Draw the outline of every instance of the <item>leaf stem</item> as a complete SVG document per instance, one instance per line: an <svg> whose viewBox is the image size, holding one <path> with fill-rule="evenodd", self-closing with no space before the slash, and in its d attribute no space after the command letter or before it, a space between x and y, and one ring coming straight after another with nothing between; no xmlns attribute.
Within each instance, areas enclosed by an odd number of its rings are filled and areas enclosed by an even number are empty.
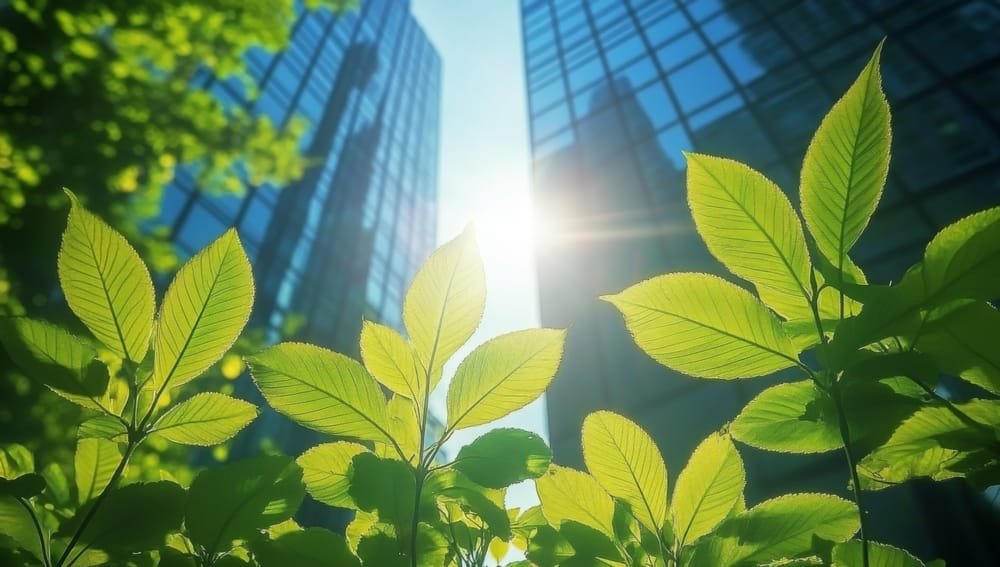
<svg viewBox="0 0 1000 567"><path fill-rule="evenodd" d="M60 557L55 564L56 567L61 567L69 556L72 550L75 546L98 510L108 495L113 489L123 474L128 462L141 440L141 438L131 438L128 443L127 447L116 469L112 475L108 483L95 500L93 504L86 514Z"/></svg>
<svg viewBox="0 0 1000 567"><path fill-rule="evenodd" d="M840 387L840 380L833 380L830 390L836 406L840 434L843 442L845 455L851 474L854 497L859 513L859 529L862 546L862 567L869 567L869 548L867 536L868 530L866 529L867 519L863 501L861 484L856 465L857 461L852 449L850 430L842 399Z"/></svg>
<svg viewBox="0 0 1000 567"><path fill-rule="evenodd" d="M31 519L39 539L40 548L42 555L43 564L47 567L51 566L51 559L44 532L33 507L24 497L16 497L16 499L25 509L28 513Z"/></svg>

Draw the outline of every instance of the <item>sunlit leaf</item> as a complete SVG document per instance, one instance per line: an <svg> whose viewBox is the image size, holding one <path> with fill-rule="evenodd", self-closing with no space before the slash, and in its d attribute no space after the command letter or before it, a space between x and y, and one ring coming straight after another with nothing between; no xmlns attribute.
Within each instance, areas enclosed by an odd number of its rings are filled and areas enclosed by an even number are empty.
<svg viewBox="0 0 1000 567"><path fill-rule="evenodd" d="M614 504L611 497L592 476L582 472L556 465L552 465L547 473L538 478L535 483L543 514L550 524L557 527L568 521L574 521L592 528L610 537L615 537L612 522L614 514Z"/></svg>
<svg viewBox="0 0 1000 567"><path fill-rule="evenodd" d="M699 233L714 256L735 274L753 283L763 301L771 308L788 319L811 317L811 265L801 222L788 199L778 186L758 172L738 162L706 155L687 153L687 181L689 205Z"/></svg>
<svg viewBox="0 0 1000 567"><path fill-rule="evenodd" d="M34 455L25 446L15 443L0 445L0 478L12 479L35 471Z"/></svg>
<svg viewBox="0 0 1000 567"><path fill-rule="evenodd" d="M90 409L100 410L109 407L103 398L108 388L109 375L106 367L95 359L97 353L91 345L54 325L44 322L21 317L0 318L0 339L13 362L33 380L37 380L68 400Z"/></svg>
<svg viewBox="0 0 1000 567"><path fill-rule="evenodd" d="M766 501L723 522L710 537L703 539L695 549L690 565L718 567L736 565L758 565L781 559L792 559L809 553L815 538L838 542L845 541L855 534L859 527L858 509L853 503L833 495L821 494L790 494Z"/></svg>
<svg viewBox="0 0 1000 567"><path fill-rule="evenodd" d="M458 504L465 515L472 513L488 526L494 535L506 539L510 537L510 521L504 505L504 492L498 489L481 486L472 481L456 470L446 470L437 472L428 478L424 489L440 502Z"/></svg>
<svg viewBox="0 0 1000 567"><path fill-rule="evenodd" d="M823 119L806 152L801 175L801 205L806 224L819 250L839 272L836 282L842 281L849 252L866 227L880 199L888 171L891 133L889 107L881 87L879 64L882 48L881 43L856 81Z"/></svg>
<svg viewBox="0 0 1000 567"><path fill-rule="evenodd" d="M387 405L388 431L402 452L406 460L411 463L416 462L417 456L420 451L420 425L417 414L416 403L406 397L399 395L392 395ZM401 455L396 452L396 447L390 443L376 442L376 452L380 457L397 458Z"/></svg>
<svg viewBox="0 0 1000 567"><path fill-rule="evenodd" d="M360 340L361 355L365 366L374 378L392 391L408 398L422 405L425 392L425 376L412 348L402 336L392 328L366 320L363 325Z"/></svg>
<svg viewBox="0 0 1000 567"><path fill-rule="evenodd" d="M186 496L185 491L175 483L163 481L148 483L135 483L112 490L97 510L81 536L80 543L85 546L106 550L141 551L159 549L163 544L167 533L179 529L182 521ZM63 526L64 530L75 529L90 508L85 506L76 517Z"/></svg>
<svg viewBox="0 0 1000 567"><path fill-rule="evenodd" d="M81 423L78 429L77 434L78 438L98 438L118 442L126 442L128 433L125 423L118 418L106 415L101 415L86 420Z"/></svg>
<svg viewBox="0 0 1000 567"><path fill-rule="evenodd" d="M867 567L923 567L924 563L905 550L881 543L868 541L868 548L869 555ZM862 542L858 540L852 540L835 545L833 549L833 564L839 567L864 567L862 548Z"/></svg>
<svg viewBox="0 0 1000 567"><path fill-rule="evenodd" d="M543 440L537 434L519 429L502 428L489 431L459 451L453 466L473 481L484 486L494 488L503 488L529 478L537 478L546 472L551 461L552 453Z"/></svg>
<svg viewBox="0 0 1000 567"><path fill-rule="evenodd" d="M418 357L426 368L437 369L468 340L479 324L485 305L485 275L472 228L470 226L458 237L442 246L433 253L417 273L404 299L403 321Z"/></svg>
<svg viewBox="0 0 1000 567"><path fill-rule="evenodd" d="M658 362L676 370L696 377L729 379L761 376L795 365L797 350L782 329L777 318L748 292L720 278L706 274L679 273L659 276L639 283L616 295L603 297L621 311L637 345Z"/></svg>
<svg viewBox="0 0 1000 567"><path fill-rule="evenodd" d="M250 263L235 231L231 229L191 259L180 269L166 292L157 322L157 330L154 342L154 363L152 383L155 388L179 386L197 377L223 356L236 340L248 320L254 297L254 287Z"/></svg>
<svg viewBox="0 0 1000 567"><path fill-rule="evenodd" d="M78 439L74 458L75 478L78 500L80 504L86 503L97 496L108 484L120 462L122 456L117 443L106 439L94 438Z"/></svg>
<svg viewBox="0 0 1000 567"><path fill-rule="evenodd" d="M914 478L927 477L936 480L996 473L1000 468L1000 452L996 447L996 432L1000 424L1000 400L972 400L965 403L956 403L954 407L975 422L970 424L945 406L925 405L900 424L887 441L861 460L857 469L872 481L871 488L878 488L894 485Z"/></svg>
<svg viewBox="0 0 1000 567"><path fill-rule="evenodd" d="M700 443L678 477L670 505L670 517L673 530L681 546L692 543L707 534L728 516L742 499L745 482L745 472L742 460L733 443L729 437L715 433Z"/></svg>
<svg viewBox="0 0 1000 567"><path fill-rule="evenodd" d="M284 567L293 565L297 567L324 567L332 565L347 567L360 566L360 560L352 554L343 536L323 528L313 527L298 531L292 531L274 539L257 542L252 547L256 561L262 567Z"/></svg>
<svg viewBox="0 0 1000 567"><path fill-rule="evenodd" d="M924 255L922 274L925 290L925 307L933 307L955 299L993 300L1000 296L1000 207L994 207L964 218L942 229L929 243Z"/></svg>
<svg viewBox="0 0 1000 567"><path fill-rule="evenodd" d="M809 379L796 382L779 384L763 391L747 404L731 425L731 431L734 438L744 443L766 450L795 453L818 453L837 449L843 446L836 416L836 409L831 398L823 392Z"/></svg>
<svg viewBox="0 0 1000 567"><path fill-rule="evenodd" d="M157 422L153 430L173 442L189 445L210 446L227 440L235 435L258 416L258 409L253 404L221 394L211 392L198 394L168 410Z"/></svg>
<svg viewBox="0 0 1000 567"><path fill-rule="evenodd" d="M154 290L149 272L137 253L122 236L97 217L84 209L73 194L67 191L72 205L58 258L59 279L68 305L100 342L119 355L136 362L141 361L147 352L153 327L153 315L155 307Z"/></svg>
<svg viewBox="0 0 1000 567"><path fill-rule="evenodd" d="M996 395L1000 395L1000 349L997 344L997 338L1000 334L1000 313L987 303L977 303L961 309L933 322L923 329L915 346L918 351L928 354L942 371L958 376Z"/></svg>
<svg viewBox="0 0 1000 567"><path fill-rule="evenodd" d="M510 333L496 337L479 346L460 364L450 385L447 398L448 426L457 429L489 423L529 404L542 394L556 373L562 354L566 331L551 329L530 329Z"/></svg>
<svg viewBox="0 0 1000 567"><path fill-rule="evenodd" d="M43 557L39 540L31 519L28 513L20 503L12 496L0 495L0 548L14 547L23 549L40 561ZM4 540L9 538L10 543Z"/></svg>
<svg viewBox="0 0 1000 567"><path fill-rule="evenodd" d="M655 533L662 527L666 513L667 493L667 469L659 450L651 437L636 424L619 415L604 410L589 414L584 421L582 431L582 441L584 460L590 473L608 493L629 505L633 514L642 524Z"/></svg>
<svg viewBox="0 0 1000 567"><path fill-rule="evenodd" d="M314 499L330 506L349 508L355 508L356 505L348 492L350 484L348 476L353 457L368 450L358 443L340 442L322 444L309 449L296 460L303 471L303 480L307 490Z"/></svg>
<svg viewBox="0 0 1000 567"><path fill-rule="evenodd" d="M282 343L248 358L253 379L271 406L304 426L326 433L362 440L385 441L390 439L385 399L377 384L359 363L345 356L316 346L299 343Z"/></svg>
<svg viewBox="0 0 1000 567"><path fill-rule="evenodd" d="M185 516L186 531L193 542L204 547L210 554L227 549L232 540L249 538L258 529L272 525L292 517L299 507L305 492L302 482L302 471L290 458L282 456L265 456L237 462L201 472L191 484Z"/></svg>

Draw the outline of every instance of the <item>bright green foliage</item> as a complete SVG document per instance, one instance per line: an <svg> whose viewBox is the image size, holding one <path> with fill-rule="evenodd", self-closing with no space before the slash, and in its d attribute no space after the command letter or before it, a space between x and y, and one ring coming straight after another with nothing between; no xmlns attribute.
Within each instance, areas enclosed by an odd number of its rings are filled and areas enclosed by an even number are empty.
<svg viewBox="0 0 1000 567"><path fill-rule="evenodd" d="M136 252L123 237L94 215L82 208L74 196L67 191L72 205L60 252L58 265L60 282L68 304L73 311L101 343L125 359L138 362L145 357L153 327L154 293L152 282L148 271Z"/></svg>
<svg viewBox="0 0 1000 567"><path fill-rule="evenodd" d="M687 465L678 477L670 505L670 518L677 541L676 548L682 548L685 544L694 542L711 531L741 504L746 480L743 463L731 439L724 435L714 434L707 438L696 448Z"/></svg>
<svg viewBox="0 0 1000 567"><path fill-rule="evenodd" d="M363 445L347 442L337 442L318 445L308 450L298 458L297 462L303 470L303 479L310 496L322 503L335 507L350 508L356 506L348 493L350 486L349 474L354 456L368 451Z"/></svg>
<svg viewBox="0 0 1000 567"><path fill-rule="evenodd" d="M820 514L796 515L819 505L811 495L790 495L730 517L699 543L691 562L706 565L765 562L800 557L809 552L829 561L829 550L808 550L813 535L840 542L854 533L864 492L922 477L940 480L961 477L983 488L1000 480L1000 410L993 399L950 400L935 389L939 373L953 374L992 395L1000 394L1000 367L995 340L1000 334L1000 316L988 302L1000 298L1000 207L985 210L946 227L932 239L920 261L889 286L871 285L849 256L876 209L888 174L891 114L881 86L880 45L853 85L824 118L805 155L799 191L805 233L796 211L780 189L763 175L737 162L700 154L688 154L688 197L697 230L711 252L726 268L755 287L760 300L736 285L705 274L682 273L657 276L606 298L619 310L637 345L660 364L699 378L750 378L792 368L793 381L766 388L741 411L728 428L733 438L753 447L777 452L814 453L843 449L857 506L842 507L843 522ZM859 562L867 567L889 555L883 548L870 548L862 525L860 542L841 549L860 551ZM672 512L674 544L689 545L686 519L675 494ZM826 536L812 520L843 528ZM773 539L794 525L802 529L792 537ZM732 512L720 504L714 520Z"/></svg>
<svg viewBox="0 0 1000 567"><path fill-rule="evenodd" d="M889 105L882 91L879 63L882 48L881 44L856 81L825 117L810 144L803 163L800 187L803 217L818 249L836 270L834 283L850 280L843 275L851 263L848 254L868 223L880 199L888 171L890 140L890 124Z"/></svg>
<svg viewBox="0 0 1000 567"><path fill-rule="evenodd" d="M575 522L594 529L610 538L615 537L612 522L614 514L614 503L610 494L608 494L595 478L588 474L571 469L553 465L546 474L539 478L535 482L545 519L554 527L559 528L566 522Z"/></svg>
<svg viewBox="0 0 1000 567"><path fill-rule="evenodd" d="M250 264L234 229L230 229L221 237L196 255L182 267L167 290L157 323L152 384L157 389L179 386L192 380L221 358L232 345L246 324L253 304L254 288Z"/></svg>
<svg viewBox="0 0 1000 567"><path fill-rule="evenodd" d="M365 320L360 340L361 355L365 366L374 378L390 390L417 402L422 402L425 393L419 363L413 350L404 338L394 329Z"/></svg>
<svg viewBox="0 0 1000 567"><path fill-rule="evenodd" d="M196 395L165 412L152 431L157 433L176 443L204 446L216 445L225 441L232 437L257 417L258 411L256 407L247 402L216 393L207 392Z"/></svg>
<svg viewBox="0 0 1000 567"><path fill-rule="evenodd" d="M872 567L923 567L924 563L906 551L889 545L875 542L869 542L870 559L868 564ZM864 565L860 541L853 540L834 546L832 553L833 563L838 566L847 567L860 567Z"/></svg>
<svg viewBox="0 0 1000 567"><path fill-rule="evenodd" d="M92 500L108 486L122 457L117 443L102 438L82 438L78 440L74 460L75 479L78 503L82 505Z"/></svg>
<svg viewBox="0 0 1000 567"><path fill-rule="evenodd" d="M616 295L604 297L623 313L627 326L638 346L657 361L676 370L698 377L730 379L765 375L795 365L797 352L781 326L779 320L748 292L715 276L691 273L663 275L644 281Z"/></svg>
<svg viewBox="0 0 1000 567"><path fill-rule="evenodd" d="M602 487L614 497L627 504L640 523L654 533L662 529L666 513L667 485L667 470L659 451L654 442L638 425L614 413L603 411L590 414L584 421L582 433L583 454L588 469Z"/></svg>

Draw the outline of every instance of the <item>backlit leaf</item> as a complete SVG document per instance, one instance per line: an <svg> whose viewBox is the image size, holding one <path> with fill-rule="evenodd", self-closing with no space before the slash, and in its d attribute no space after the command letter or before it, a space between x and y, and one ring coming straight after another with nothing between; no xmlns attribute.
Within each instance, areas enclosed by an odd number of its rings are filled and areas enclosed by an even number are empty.
<svg viewBox="0 0 1000 567"><path fill-rule="evenodd" d="M416 403L406 397L399 395L393 395L387 405L387 414L389 426L388 431L401 450L406 460L411 463L416 462L417 455L420 451L420 425L417 414ZM390 443L376 442L376 452L381 457L396 458L400 456L397 452L395 446Z"/></svg>
<svg viewBox="0 0 1000 567"><path fill-rule="evenodd" d="M964 218L942 229L928 245L924 255L922 274L924 283L927 307L932 307L956 299L994 300L1000 295L1000 207L994 207Z"/></svg>
<svg viewBox="0 0 1000 567"><path fill-rule="evenodd" d="M553 454L538 434L518 429L502 428L487 432L459 451L453 466L473 481L486 487L503 488L529 478L537 478L547 471Z"/></svg>
<svg viewBox="0 0 1000 567"><path fill-rule="evenodd" d="M218 393L207 392L198 394L168 410L157 422L153 430L173 442L190 445L207 446L218 444L231 438L257 417L259 411L253 404Z"/></svg>
<svg viewBox="0 0 1000 567"><path fill-rule="evenodd" d="M906 551L892 546L876 542L868 541L868 548L869 554L867 567L923 567L924 563ZM864 567L862 548L862 542L858 540L850 540L833 547L833 564L837 567Z"/></svg>
<svg viewBox="0 0 1000 567"><path fill-rule="evenodd" d="M14 547L23 549L39 560L43 557L38 537L29 514L13 496L0 495L0 548ZM4 540L9 538L9 542Z"/></svg>
<svg viewBox="0 0 1000 567"><path fill-rule="evenodd" d="M253 379L271 406L304 426L326 433L363 440L386 441L390 439L385 399L377 384L359 363L345 356L316 346L299 343L282 343L248 358Z"/></svg>
<svg viewBox="0 0 1000 567"><path fill-rule="evenodd" d="M12 443L0 446L0 478L12 479L35 471L34 456L27 448L20 444Z"/></svg>
<svg viewBox="0 0 1000 567"><path fill-rule="evenodd" d="M479 346L461 362L450 385L447 397L448 426L458 429L491 422L527 405L542 394L556 373L562 354L566 331L551 329L530 329L510 333L496 337Z"/></svg>
<svg viewBox="0 0 1000 567"><path fill-rule="evenodd" d="M568 521L574 521L592 528L613 539L614 533L612 522L614 514L614 504L612 498L593 477L585 473L553 464L547 473L538 478L535 483L543 514L550 524L557 527Z"/></svg>
<svg viewBox="0 0 1000 567"><path fill-rule="evenodd" d="M394 392L423 405L425 374L411 347L403 337L392 328L369 321L364 321L360 339L361 356L365 366L375 379Z"/></svg>
<svg viewBox="0 0 1000 567"><path fill-rule="evenodd" d="M324 567L332 565L345 567L360 566L360 560L352 554L343 536L323 528L314 527L286 533L274 539L257 542L252 545L253 555L260 567L284 567L288 566L305 567Z"/></svg>
<svg viewBox="0 0 1000 567"><path fill-rule="evenodd" d="M916 344L916 349L931 356L939 368L947 373L959 376L995 395L1000 395L1000 350L996 340L1000 333L1000 312L986 303L977 303L961 309L931 323L922 331Z"/></svg>
<svg viewBox="0 0 1000 567"><path fill-rule="evenodd" d="M356 508L355 504L348 492L350 484L348 475L353 457L368 450L358 443L340 442L322 444L309 449L296 460L303 471L303 480L307 490L314 499L330 506L349 508Z"/></svg>
<svg viewBox="0 0 1000 567"><path fill-rule="evenodd" d="M642 524L655 533L662 527L666 513L667 491L667 469L659 450L651 437L636 424L619 415L604 410L589 414L584 421L582 431L582 442L584 459L589 471L602 487L614 497L629 505L633 514Z"/></svg>
<svg viewBox="0 0 1000 567"><path fill-rule="evenodd" d="M437 369L466 342L478 326L484 310L486 293L485 284L485 274L471 225L461 235L437 249L418 271L404 299L403 316L404 324L418 356L425 368Z"/></svg>
<svg viewBox="0 0 1000 567"><path fill-rule="evenodd" d="M249 538L258 529L272 525L292 517L301 503L305 492L302 482L302 470L287 456L264 456L229 464L201 472L191 484L185 516L185 523L189 536L193 542L206 548L209 553L226 550L232 540Z"/></svg>
<svg viewBox="0 0 1000 567"><path fill-rule="evenodd" d="M690 565L697 566L759 565L782 559L792 559L809 553L815 538L838 542L845 541L855 534L859 527L858 509L854 504L836 496L824 494L790 494L766 501L723 522L710 537L699 542Z"/></svg>
<svg viewBox="0 0 1000 567"><path fill-rule="evenodd" d="M747 291L710 274L679 273L658 276L635 285L616 295L603 297L621 311L637 345L658 362L676 370L696 377L728 379L761 376L795 365L797 350L785 334L777 318Z"/></svg>
<svg viewBox="0 0 1000 567"><path fill-rule="evenodd" d="M115 470L119 464L122 456L117 443L106 439L94 438L85 438L77 440L77 448L74 456L75 482L77 487L78 503L83 504L94 498L108 485Z"/></svg>
<svg viewBox="0 0 1000 567"><path fill-rule="evenodd" d="M126 442L128 433L125 423L118 418L106 415L101 415L86 420L80 424L77 433L78 438L98 438L118 442Z"/></svg>
<svg viewBox="0 0 1000 567"><path fill-rule="evenodd" d="M58 270L60 282L68 305L100 342L119 355L137 363L144 358L148 348L153 327L154 291L149 272L137 253L122 236L97 217L84 209L73 194L67 191L72 205L58 258Z"/></svg>
<svg viewBox="0 0 1000 567"><path fill-rule="evenodd" d="M882 89L879 62L882 48L881 43L856 81L823 119L806 152L801 175L801 205L806 224L819 250L841 274L845 271L848 253L866 227L879 201L888 172L891 132L889 107ZM838 282L846 278L838 275Z"/></svg>
<svg viewBox="0 0 1000 567"><path fill-rule="evenodd" d="M741 501L745 484L745 472L742 460L730 437L714 433L701 442L678 477L670 505L671 524L681 546L692 543L707 534L728 516Z"/></svg>
<svg viewBox="0 0 1000 567"><path fill-rule="evenodd" d="M197 377L223 356L243 330L253 305L254 287L250 263L235 231L231 229L191 259L180 269L166 292L158 319L154 347L155 354L152 381L154 387L177 387Z"/></svg>
<svg viewBox="0 0 1000 567"><path fill-rule="evenodd" d="M738 162L706 155L687 153L687 177L688 199L696 226L709 249L730 271L754 284L762 300L771 308L788 319L812 317L809 300L812 295L810 277L811 265L801 222L785 194L771 181L758 172Z"/></svg>
<svg viewBox="0 0 1000 567"><path fill-rule="evenodd" d="M810 379L796 382L779 384L763 391L747 404L731 425L731 431L734 438L749 445L766 450L795 453L818 453L837 449L843 446L838 425L835 406L829 396L819 390Z"/></svg>
<svg viewBox="0 0 1000 567"><path fill-rule="evenodd" d="M22 317L0 318L0 339L13 362L33 380L37 380L68 400L90 409L99 410L110 407L103 398L108 388L109 375L105 366L95 359L96 350L83 340L52 324Z"/></svg>

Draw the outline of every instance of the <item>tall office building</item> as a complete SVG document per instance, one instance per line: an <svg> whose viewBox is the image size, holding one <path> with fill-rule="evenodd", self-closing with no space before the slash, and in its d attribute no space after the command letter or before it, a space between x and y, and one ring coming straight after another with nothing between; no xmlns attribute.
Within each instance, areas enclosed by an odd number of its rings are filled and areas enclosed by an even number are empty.
<svg viewBox="0 0 1000 567"><path fill-rule="evenodd" d="M252 261L257 291L251 327L266 327L269 341L276 341L287 318L302 315L305 324L294 337L357 357L362 317L398 327L405 288L435 244L436 198L441 72L441 59L412 15L407 0L365 0L358 10L336 15L325 9L299 12L287 49L273 54L254 48L245 57L257 85L258 96L249 101L238 81L221 82L207 76L201 85L227 104L242 105L254 113L267 115L280 128L300 116L310 125L302 141L302 151L313 163L303 178L287 187L251 186L243 196L217 196L197 185L197 172L182 167L165 193L160 222L170 227L173 242L183 257L195 253L230 227L236 227ZM236 440L238 453L256 452L263 437L275 442L285 452L296 455L320 438L270 410Z"/></svg>
<svg viewBox="0 0 1000 567"><path fill-rule="evenodd" d="M722 382L685 378L654 363L633 345L616 310L596 298L666 271L723 271L697 236L687 207L682 150L691 150L743 160L775 181L797 202L798 173L809 139L832 104L848 87L882 37L887 37L883 66L884 83L893 111L894 144L890 177L879 210L853 253L873 282L888 283L920 256L924 245L939 228L975 210L1000 203L1000 80L1000 8L988 1L824 0L521 0L521 12L534 163L534 193L551 235L540 247L538 263L542 324L559 327L571 325L565 362L548 395L550 437L557 460L578 466L580 425L587 412L607 408L629 415L653 434L675 476L699 441L734 417L741 407L774 379ZM905 544L927 558L939 555L969 561L997 562L998 550L981 523L983 503L958 484L915 484L870 495L875 515L891 513L892 522L876 522L874 538ZM751 503L789 490L818 489L846 494L846 470L840 453L817 457L779 456L746 449Z"/></svg>

